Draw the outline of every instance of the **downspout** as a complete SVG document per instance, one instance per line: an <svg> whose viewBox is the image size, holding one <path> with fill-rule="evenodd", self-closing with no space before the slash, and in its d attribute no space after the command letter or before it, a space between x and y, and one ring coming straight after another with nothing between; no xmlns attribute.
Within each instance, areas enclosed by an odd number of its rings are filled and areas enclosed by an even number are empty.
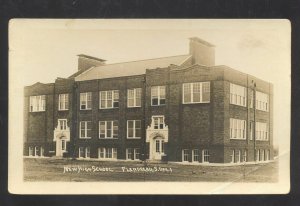
<svg viewBox="0 0 300 206"><path fill-rule="evenodd" d="M254 92L253 96L254 94L254 103L253 101L254 106L253 104L254 110L254 126L253 124L254 132L254 160L257 161L256 144L256 84L255 81L253 86L254 86L253 88Z"/></svg>
<svg viewBox="0 0 300 206"><path fill-rule="evenodd" d="M54 133L55 125L54 124L55 120L54 122L55 116L55 84L54 82L53 91L53 108L52 115L52 119L53 129L52 127L53 131L53 135L54 137ZM54 145L53 139L52 141L52 151L54 149L53 145ZM55 157L56 155L56 145L55 148L54 152L55 150Z"/></svg>
<svg viewBox="0 0 300 206"><path fill-rule="evenodd" d="M146 92L147 94L146 89L147 89L146 82L146 78L147 72L146 70L143 82L144 93L143 98L144 103L143 107L144 106L143 110L144 116L144 136L145 138L143 142L143 151L144 155L142 161L146 160L147 146L146 148L147 129L147 125L146 110Z"/></svg>

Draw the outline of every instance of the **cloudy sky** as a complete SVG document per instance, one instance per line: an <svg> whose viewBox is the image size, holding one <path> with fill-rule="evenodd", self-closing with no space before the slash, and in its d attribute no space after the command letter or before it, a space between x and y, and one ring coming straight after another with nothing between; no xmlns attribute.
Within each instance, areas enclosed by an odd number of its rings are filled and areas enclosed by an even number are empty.
<svg viewBox="0 0 300 206"><path fill-rule="evenodd" d="M286 20L12 20L9 25L9 55L10 66L9 70L10 78L10 102L22 102L23 87L38 82L48 83L54 82L57 77L67 77L77 71L77 54L85 54L108 60L107 63L111 63L183 54L187 54L189 49L188 45L190 37L198 37L216 45L216 65L225 65L273 83L274 87L274 136L276 144L280 144L285 149L289 149L290 97L290 23ZM16 110L13 117L18 118Z"/></svg>

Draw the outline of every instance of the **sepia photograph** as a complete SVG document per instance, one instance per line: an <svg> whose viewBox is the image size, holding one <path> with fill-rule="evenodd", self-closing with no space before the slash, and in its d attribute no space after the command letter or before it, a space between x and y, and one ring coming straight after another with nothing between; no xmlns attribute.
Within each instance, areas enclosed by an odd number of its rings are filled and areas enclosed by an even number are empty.
<svg viewBox="0 0 300 206"><path fill-rule="evenodd" d="M287 194L290 189L290 125L291 93L291 29L289 20L255 20L137 19L133 20L91 19L12 19L9 23L9 157L8 190L15 194Z"/></svg>

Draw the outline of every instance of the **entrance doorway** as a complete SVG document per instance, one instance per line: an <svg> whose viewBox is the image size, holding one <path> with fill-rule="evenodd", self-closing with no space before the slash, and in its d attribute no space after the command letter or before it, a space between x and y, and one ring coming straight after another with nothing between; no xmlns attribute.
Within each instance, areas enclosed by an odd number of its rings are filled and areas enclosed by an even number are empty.
<svg viewBox="0 0 300 206"><path fill-rule="evenodd" d="M150 159L157 160L161 160L163 155L165 155L165 148L164 141L162 137L156 137L151 141L150 146L151 154Z"/></svg>
<svg viewBox="0 0 300 206"><path fill-rule="evenodd" d="M67 142L65 137L63 137L59 138L56 142L56 156L61 157L62 157L65 152L67 152Z"/></svg>

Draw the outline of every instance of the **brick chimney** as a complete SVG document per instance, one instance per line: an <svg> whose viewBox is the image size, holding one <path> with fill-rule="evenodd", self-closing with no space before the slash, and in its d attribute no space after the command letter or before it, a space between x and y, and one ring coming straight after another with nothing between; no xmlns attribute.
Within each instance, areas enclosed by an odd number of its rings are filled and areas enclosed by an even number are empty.
<svg viewBox="0 0 300 206"><path fill-rule="evenodd" d="M78 71L82 70L86 70L94 66L99 66L104 65L106 60L101 59L94 57L82 54L79 54L78 57Z"/></svg>
<svg viewBox="0 0 300 206"><path fill-rule="evenodd" d="M203 40L197 37L194 37L190 38L190 45L189 43L190 49L190 55L192 55L192 64L196 64L208 66L214 66L215 64L215 46L210 43Z"/></svg>

